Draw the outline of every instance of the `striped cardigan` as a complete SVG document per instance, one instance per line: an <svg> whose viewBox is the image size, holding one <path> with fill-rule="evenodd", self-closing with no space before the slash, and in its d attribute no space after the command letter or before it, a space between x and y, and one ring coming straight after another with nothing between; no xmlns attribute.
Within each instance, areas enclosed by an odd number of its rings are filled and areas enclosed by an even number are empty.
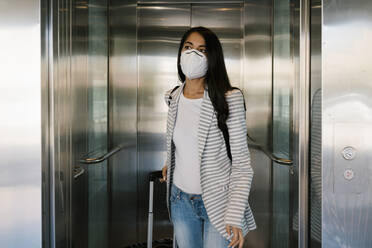
<svg viewBox="0 0 372 248"><path fill-rule="evenodd" d="M244 236L251 230L255 229L256 225L248 200L253 175L253 171L250 164L250 154L248 148L246 136L246 122L243 96L241 92L235 89L225 94L229 109L229 116L226 122L228 127L230 144L232 157L232 163L228 156L223 135L218 127L217 122L216 113L208 94L208 89L205 88L200 114L198 130L198 146L200 166L200 173L202 192L202 198L209 218L212 224L225 238L229 237L224 226L227 224L241 228ZM173 179L173 173L175 165L175 145L172 139L176 119L179 96L183 89L184 82L171 95L171 99L169 99L171 89L165 92L164 98L169 107L168 111L166 135L166 142L167 156L166 160L167 170L167 184L166 201L170 219L171 214L169 204L170 189Z"/></svg>

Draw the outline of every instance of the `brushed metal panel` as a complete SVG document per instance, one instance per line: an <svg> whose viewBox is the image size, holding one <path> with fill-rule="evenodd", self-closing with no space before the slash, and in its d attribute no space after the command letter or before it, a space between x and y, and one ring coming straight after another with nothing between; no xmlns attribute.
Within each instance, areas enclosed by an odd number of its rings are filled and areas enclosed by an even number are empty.
<svg viewBox="0 0 372 248"><path fill-rule="evenodd" d="M16 1L6 0L0 2L0 63L1 83L0 112L1 116L0 129L0 153L1 157L0 168L0 197L1 201L0 214L0 247L41 247L42 213L41 196L42 192L42 180L41 176L42 166L42 134L42 114L41 110L45 103L42 99L41 93L45 94L46 83L41 81L41 45L40 0L24 0Z"/></svg>
<svg viewBox="0 0 372 248"><path fill-rule="evenodd" d="M108 30L108 0L89 0L87 5L88 9L87 34L87 72L88 76L87 101L88 110L87 123L87 143L88 148L87 152L102 150L106 151L109 150L108 143L108 62ZM88 194L88 229L88 247L93 248L108 247L108 236L109 232L108 227L109 217L108 167L107 161L104 161L99 164L91 165L86 166L86 174L88 186L87 190Z"/></svg>
<svg viewBox="0 0 372 248"><path fill-rule="evenodd" d="M291 178L291 207L290 211L291 217L290 241L290 245L294 247L301 247L298 242L299 242L298 234L299 226L299 185L300 181L299 176L299 170L297 161L295 158L298 152L296 149L296 144L297 136L295 130L295 123L298 119L296 109L298 107L294 99L297 93L296 94L295 88L298 87L300 79L299 69L300 63L300 1L296 0L291 0L291 15L292 13L291 24L292 28L291 33L291 39L293 47L292 51L293 55L294 74L292 105L292 149L292 157L294 164L293 170L293 174Z"/></svg>
<svg viewBox="0 0 372 248"><path fill-rule="evenodd" d="M254 171L254 177L249 198L250 205L258 228L253 231L248 233L245 239L244 247L264 248L276 246L271 246L272 232L272 193L271 191L272 179L271 160L262 152L253 148L250 148L252 167Z"/></svg>
<svg viewBox="0 0 372 248"><path fill-rule="evenodd" d="M279 156L286 159L292 160L293 146L293 86L296 80L296 66L293 52L295 48L294 25L293 20L295 15L292 0L281 0L279 1L274 1L273 10L273 87L273 104L272 108L273 114L273 131L272 135L273 147L273 152ZM273 243L277 248L284 247L296 247L296 244L291 244L291 233L293 218L293 208L294 202L293 195L294 187L297 188L297 184L293 183L295 175L289 168L273 162L273 239Z"/></svg>
<svg viewBox="0 0 372 248"><path fill-rule="evenodd" d="M234 86L242 88L243 74L242 72L244 59L243 58L243 39L244 35L243 22L243 4L235 4L226 3L222 4L191 4L191 27L200 26L204 26L209 28L216 33L222 44L226 67L231 84Z"/></svg>
<svg viewBox="0 0 372 248"><path fill-rule="evenodd" d="M52 67L52 76L50 79L50 101L51 109L50 116L51 148L51 161L52 189L53 191L52 200L54 204L54 228L53 247L68 247L70 238L70 174L69 170L70 164L70 153L69 116L70 112L68 110L70 106L66 98L69 94L70 77L71 73L70 69L70 51L71 45L68 41L70 32L70 5L66 0L61 2L53 1L51 4L52 28L53 32L52 37L53 56Z"/></svg>
<svg viewBox="0 0 372 248"><path fill-rule="evenodd" d="M272 1L245 0L244 5L244 78L242 87L244 91L245 99L247 107L247 131L257 142L267 147L271 148L272 108L272 13ZM271 161L263 154L255 150L251 149L252 157L252 166L255 172L250 198L250 202L252 205L252 210L256 220L258 228L247 235L246 242L246 247L271 247L272 243L272 174Z"/></svg>
<svg viewBox="0 0 372 248"><path fill-rule="evenodd" d="M68 233L66 237L66 243L67 247L88 247L89 243L88 227L89 221L89 177L88 172L89 168L82 166L87 173L75 180L73 177L73 168L79 165L77 161L89 151L90 113L92 110L89 102L91 98L88 91L93 87L90 81L89 62L89 3L76 0L68 0L65 7L67 11L66 18L71 18L71 22L66 25L66 29L71 32L71 36L66 36L65 40L61 40L60 43L66 43L66 61L70 63L71 68L66 68L68 74L63 74L62 78L66 76L66 94L60 96L62 101L56 104L62 105L65 113L64 119L58 119L58 121L63 123L66 129L66 135L71 143L67 143L66 153L60 154L60 158L68 160L64 163L60 165L64 169L67 186L65 195L66 201L69 205L66 205L67 210L67 226ZM64 13L63 8L59 12Z"/></svg>
<svg viewBox="0 0 372 248"><path fill-rule="evenodd" d="M129 149L124 149L111 158L109 162L110 212L109 243L109 247L126 247L124 246L138 242L138 232L146 229L139 230L137 222L138 208L138 197L146 197L139 194L137 190L138 179L137 138L137 39L136 27L137 19L136 1L126 1L114 0L110 2L109 23L109 33L110 37L109 44L109 128L109 148L124 143L129 143L133 144L133 148ZM142 184L146 181L140 181Z"/></svg>
<svg viewBox="0 0 372 248"><path fill-rule="evenodd" d="M309 189L308 185L309 181L309 143L310 107L310 0L299 0L300 6L299 11L300 15L299 20L299 65L298 70L299 80L295 82L293 102L294 108L294 129L293 127L294 133L294 161L298 170L298 181L299 213L298 224L299 228L298 235L298 243L299 247L308 248L308 217L309 213L308 208L309 203L308 202Z"/></svg>
<svg viewBox="0 0 372 248"><path fill-rule="evenodd" d="M310 42L311 48L311 72L310 76L311 84L311 114L310 137L310 193L309 197L310 205L309 221L310 229L310 233L309 246L313 248L321 247L321 243L322 215L321 211L322 191L322 184L321 186L322 176L321 172L322 166L322 147L321 143L322 135L322 107L321 103L322 99L321 90L322 85L321 76L322 78L321 71L322 67L321 62L321 27L322 19L321 15L322 7L322 0L312 0L310 3L311 7L310 14L310 34L311 38Z"/></svg>
<svg viewBox="0 0 372 248"><path fill-rule="evenodd" d="M244 76L244 81L243 86L247 107L247 123L248 133L259 143L271 149L272 101L272 40L271 36L272 24L272 1L266 0L246 0L244 4Z"/></svg>
<svg viewBox="0 0 372 248"><path fill-rule="evenodd" d="M179 43L183 34L190 26L190 5L179 5L168 4L166 5L140 5L138 8L138 181L138 236L140 241L146 241L148 201L148 173L154 170L159 170L163 166L165 158L165 139L166 116L168 108L164 102L163 96L165 91L176 85L178 80L177 73L177 55ZM155 213L153 238L156 239L172 236L172 231L170 223L168 219L168 215L166 212L159 215ZM157 205L155 200L154 210L167 209L163 200L161 205Z"/></svg>
<svg viewBox="0 0 372 248"><path fill-rule="evenodd" d="M88 15L86 2L72 1L51 1L50 8L50 54L50 82L49 100L50 110L49 115L50 129L51 192L51 199L53 211L51 215L53 228L51 238L52 247L70 247L74 246L87 247L88 202L88 180L84 176L75 181L73 177L73 168L78 165L78 161L88 150L88 98L87 47L87 41Z"/></svg>
<svg viewBox="0 0 372 248"><path fill-rule="evenodd" d="M42 0L40 3L41 12L40 10L41 25L40 29L41 33L41 80L42 84L41 97L41 118L42 124L41 128L42 132L42 204L42 247L48 248L51 247L51 234L53 230L51 214L53 213L51 206L51 187L49 159L50 157L49 114L50 107L49 106L49 75L50 73L49 68L50 64L49 41L50 34L49 17L49 6L47 0Z"/></svg>
<svg viewBox="0 0 372 248"><path fill-rule="evenodd" d="M320 87L314 94L312 98L311 109L310 141L310 194L309 199L310 203L309 216L310 233L309 246L313 248L321 247L322 235L321 228L322 230L322 215L321 211L322 193L322 176L321 172L322 168L322 122L322 108L321 103L322 99Z"/></svg>
<svg viewBox="0 0 372 248"><path fill-rule="evenodd" d="M344 174L335 173L340 168L334 156L340 156L340 146L352 145L359 140L371 140L372 136L372 103L371 98L372 92L370 59L372 55L370 48L372 40L371 28L372 20L372 2L364 0L348 1L334 1L324 0L323 4L322 23L322 58L323 110L322 116L323 124L322 151L323 155L322 182L323 187L322 192L322 247L358 247L363 248L372 246L372 238L370 234L372 230L372 203L371 176L372 146L370 141L361 146L355 144L356 158L365 157L367 162L359 162L350 160L350 169L361 172L368 180L368 186L359 194L349 188L351 185L346 182L343 186L338 184L336 189L335 181L343 180ZM343 123L348 125L346 132L338 132L339 126ZM359 184L363 183L356 173L353 179Z"/></svg>

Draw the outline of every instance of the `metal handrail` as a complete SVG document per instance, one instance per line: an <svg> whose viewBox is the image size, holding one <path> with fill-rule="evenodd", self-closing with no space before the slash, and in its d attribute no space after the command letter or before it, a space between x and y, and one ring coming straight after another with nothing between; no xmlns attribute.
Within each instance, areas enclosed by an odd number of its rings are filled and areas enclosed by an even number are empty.
<svg viewBox="0 0 372 248"><path fill-rule="evenodd" d="M74 179L76 179L81 176L85 173L85 169L79 166L77 167L75 167L73 171L74 173Z"/></svg>
<svg viewBox="0 0 372 248"><path fill-rule="evenodd" d="M96 157L89 157L80 159L79 162L85 164L95 164L100 163L106 160L124 148L126 148L134 145L132 144L126 144L124 145L120 145L113 148L113 149L106 153L100 156Z"/></svg>
<svg viewBox="0 0 372 248"><path fill-rule="evenodd" d="M247 134L247 137L248 145L253 146L258 149L262 151L265 154L273 161L279 164L289 166L293 166L293 161L288 159L278 157L274 154L262 146L258 144Z"/></svg>

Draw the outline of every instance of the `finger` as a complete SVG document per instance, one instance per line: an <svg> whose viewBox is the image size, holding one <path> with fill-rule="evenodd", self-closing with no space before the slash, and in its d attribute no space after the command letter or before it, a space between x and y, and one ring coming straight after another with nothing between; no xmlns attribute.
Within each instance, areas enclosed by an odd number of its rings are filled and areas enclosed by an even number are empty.
<svg viewBox="0 0 372 248"><path fill-rule="evenodd" d="M239 242L240 241L236 238L234 239L230 242L229 247L235 247Z"/></svg>
<svg viewBox="0 0 372 248"><path fill-rule="evenodd" d="M167 173L167 169L165 166L162 171L163 180L166 180Z"/></svg>
<svg viewBox="0 0 372 248"><path fill-rule="evenodd" d="M228 225L226 225L226 233L227 231L228 235L231 235L230 230L230 226Z"/></svg>
<svg viewBox="0 0 372 248"><path fill-rule="evenodd" d="M237 246L240 242L239 230L237 228L233 227L232 230L233 228L233 236L234 238L232 243L233 247Z"/></svg>
<svg viewBox="0 0 372 248"><path fill-rule="evenodd" d="M237 238L237 239L233 245L234 247L238 247L238 246L240 242L239 238Z"/></svg>
<svg viewBox="0 0 372 248"><path fill-rule="evenodd" d="M244 237L243 236L242 231L239 231L239 248L243 248L244 241Z"/></svg>
<svg viewBox="0 0 372 248"><path fill-rule="evenodd" d="M237 244L238 238L239 237L235 236L235 233L231 241L228 246L231 247L233 247Z"/></svg>

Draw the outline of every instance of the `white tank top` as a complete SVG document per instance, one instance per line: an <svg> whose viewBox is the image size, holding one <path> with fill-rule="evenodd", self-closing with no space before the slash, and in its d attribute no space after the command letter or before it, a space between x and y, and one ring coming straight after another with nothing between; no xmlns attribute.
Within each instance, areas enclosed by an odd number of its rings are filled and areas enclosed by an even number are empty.
<svg viewBox="0 0 372 248"><path fill-rule="evenodd" d="M182 190L187 193L198 194L202 194L200 179L200 164L198 152L198 135L197 137L200 111L203 98L191 99L185 97L181 91L179 100L175 127L173 135L173 141L175 145L175 168L173 178L173 183Z"/></svg>

